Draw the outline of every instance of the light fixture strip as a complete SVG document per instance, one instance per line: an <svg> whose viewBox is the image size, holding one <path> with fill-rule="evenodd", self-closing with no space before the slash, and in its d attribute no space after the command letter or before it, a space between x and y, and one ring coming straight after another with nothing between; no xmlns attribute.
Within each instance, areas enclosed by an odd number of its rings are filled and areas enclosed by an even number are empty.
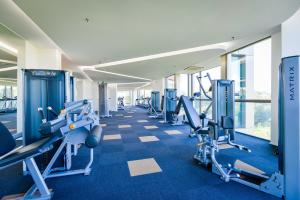
<svg viewBox="0 0 300 200"><path fill-rule="evenodd" d="M110 62L96 65L92 66L96 68L101 68L105 67L118 65L131 63L149 60L155 59L172 56L190 53L207 50L220 49L226 50L228 47L228 43L219 43L215 44L197 47L174 51L151 55L140 57L128 59L118 61Z"/></svg>
<svg viewBox="0 0 300 200"><path fill-rule="evenodd" d="M151 81L151 79L144 78L135 76L128 75L122 74L111 72L100 70L98 70L90 67L88 68L83 68L83 72L85 70L97 72L102 73L114 75L119 76L125 77L129 78L138 79L149 81Z"/></svg>
<svg viewBox="0 0 300 200"><path fill-rule="evenodd" d="M15 54L15 56L18 52L18 50L8 45L1 41L0 42L0 48L4 49L5 50Z"/></svg>

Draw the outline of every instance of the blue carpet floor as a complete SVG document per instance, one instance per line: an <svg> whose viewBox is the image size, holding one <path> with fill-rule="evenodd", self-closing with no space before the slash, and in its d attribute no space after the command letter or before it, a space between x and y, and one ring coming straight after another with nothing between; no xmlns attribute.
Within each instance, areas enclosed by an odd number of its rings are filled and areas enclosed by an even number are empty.
<svg viewBox="0 0 300 200"><path fill-rule="evenodd" d="M96 148L93 169L90 176L84 176L80 175L51 179L47 180L48 187L54 189L54 199L59 199L63 200L70 199L75 199L136 200L176 199L185 200L193 199L214 200L252 200L256 199L261 200L271 200L276 198L235 182L224 183L217 175L213 174L206 169L198 165L193 159L197 142L196 138L189 138L188 135L190 130L188 126L172 126L168 124L162 124L156 119L150 119L144 110L139 108L134 107L129 109L135 113L128 113L128 110L112 113L112 118L101 119L101 123L106 125L103 129L103 135L120 134L122 138L118 140L109 140L101 141L101 145ZM241 160L246 161L269 173L276 169L277 159L272 154L271 148L266 141L261 140L240 134L237 134L237 141L251 148L253 152L251 154L242 152L235 149L227 149L222 152L222 162L228 162L238 156ZM21 165L17 165L0 171L0 197L5 195L24 192L31 186L32 182L30 177L23 177L21 173ZM154 158L162 170L161 172L138 176L131 176L128 168L127 161L138 160L148 158ZM75 166L83 165L88 159L88 152L86 148L81 148L79 155L74 161ZM156 136L160 140L154 142L142 143L139 139L140 136ZM176 135L168 135L163 131L175 129L180 131L184 134ZM131 128L120 129L117 125L131 125ZM158 127L157 129L144 129L148 125L154 125ZM140 123L136 121L145 119L149 122ZM116 116L120 114L133 117Z"/></svg>

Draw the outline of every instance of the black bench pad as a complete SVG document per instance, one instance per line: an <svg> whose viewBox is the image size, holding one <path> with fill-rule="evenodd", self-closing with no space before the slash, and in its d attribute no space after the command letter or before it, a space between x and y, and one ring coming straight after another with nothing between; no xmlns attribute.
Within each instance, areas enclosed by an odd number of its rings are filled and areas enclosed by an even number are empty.
<svg viewBox="0 0 300 200"><path fill-rule="evenodd" d="M50 150L52 147L53 141L56 141L56 139L52 138L45 138L43 139L42 139L29 145L24 146L20 148L17 148L4 155L1 157L0 158L0 169L3 168L7 167L13 164L20 162L29 157L34 157L45 152Z"/></svg>

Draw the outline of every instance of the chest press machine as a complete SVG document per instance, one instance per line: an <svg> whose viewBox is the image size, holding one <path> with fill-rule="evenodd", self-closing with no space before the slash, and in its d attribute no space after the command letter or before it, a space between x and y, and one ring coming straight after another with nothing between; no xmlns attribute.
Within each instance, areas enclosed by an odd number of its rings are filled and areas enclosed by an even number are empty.
<svg viewBox="0 0 300 200"><path fill-rule="evenodd" d="M0 147L0 169L3 169L18 163L24 161L28 170L34 181L34 185L26 192L24 196L18 199L51 199L52 195L45 182L46 178L78 174L88 175L91 170L91 165L93 161L93 150L99 143L102 131L98 117L95 115L91 106L91 102L87 100L84 100L65 104L65 109L62 110L56 119L48 121L43 120L43 122L40 126L39 131L43 138L30 144L16 148L16 144L12 136L4 125L0 124L1 134ZM71 170L71 157L77 154L78 147L83 144L90 149L90 160L84 169ZM43 172L40 171L35 159L37 157L52 150L56 143L60 143L59 147ZM64 156L64 163L62 168L52 168L61 154ZM43 114L42 109L39 109L42 116Z"/></svg>

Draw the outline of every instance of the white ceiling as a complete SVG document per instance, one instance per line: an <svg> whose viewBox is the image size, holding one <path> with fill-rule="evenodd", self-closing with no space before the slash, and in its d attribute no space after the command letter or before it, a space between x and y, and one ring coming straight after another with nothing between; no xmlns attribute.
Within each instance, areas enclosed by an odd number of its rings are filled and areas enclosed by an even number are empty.
<svg viewBox="0 0 300 200"><path fill-rule="evenodd" d="M220 0L166 0L162 1L130 0L126 1L112 0L108 1L100 0L53 0L49 1L23 0L15 0L16 4L75 62L82 65L89 65L143 56L211 44L228 41L234 36L238 38L257 33L278 25L294 13L300 5L299 0ZM87 24L84 19L91 19Z"/></svg>
<svg viewBox="0 0 300 200"><path fill-rule="evenodd" d="M17 5L66 55L75 65L92 65L172 51L224 42L231 41L233 36L238 40L270 30L276 27L293 14L300 6L300 0L185 0L156 0L152 1L140 0L129 0L125 1L113 0L108 1L100 0L53 0L49 1L41 0L13 0ZM210 63L204 61L216 59L224 50L217 49L205 51L177 56L101 68L101 70L153 79L157 79L183 69L188 66L198 63ZM87 72L93 80L124 82L135 82L135 79L116 76L91 71ZM41 39L26 29L22 34L22 28L12 27L25 39L38 43ZM10 23L6 9L2 13L6 12L6 22ZM19 12L14 6L10 5L9 8L13 7L13 10ZM84 18L89 18L88 24ZM29 26L26 21L25 25Z"/></svg>

